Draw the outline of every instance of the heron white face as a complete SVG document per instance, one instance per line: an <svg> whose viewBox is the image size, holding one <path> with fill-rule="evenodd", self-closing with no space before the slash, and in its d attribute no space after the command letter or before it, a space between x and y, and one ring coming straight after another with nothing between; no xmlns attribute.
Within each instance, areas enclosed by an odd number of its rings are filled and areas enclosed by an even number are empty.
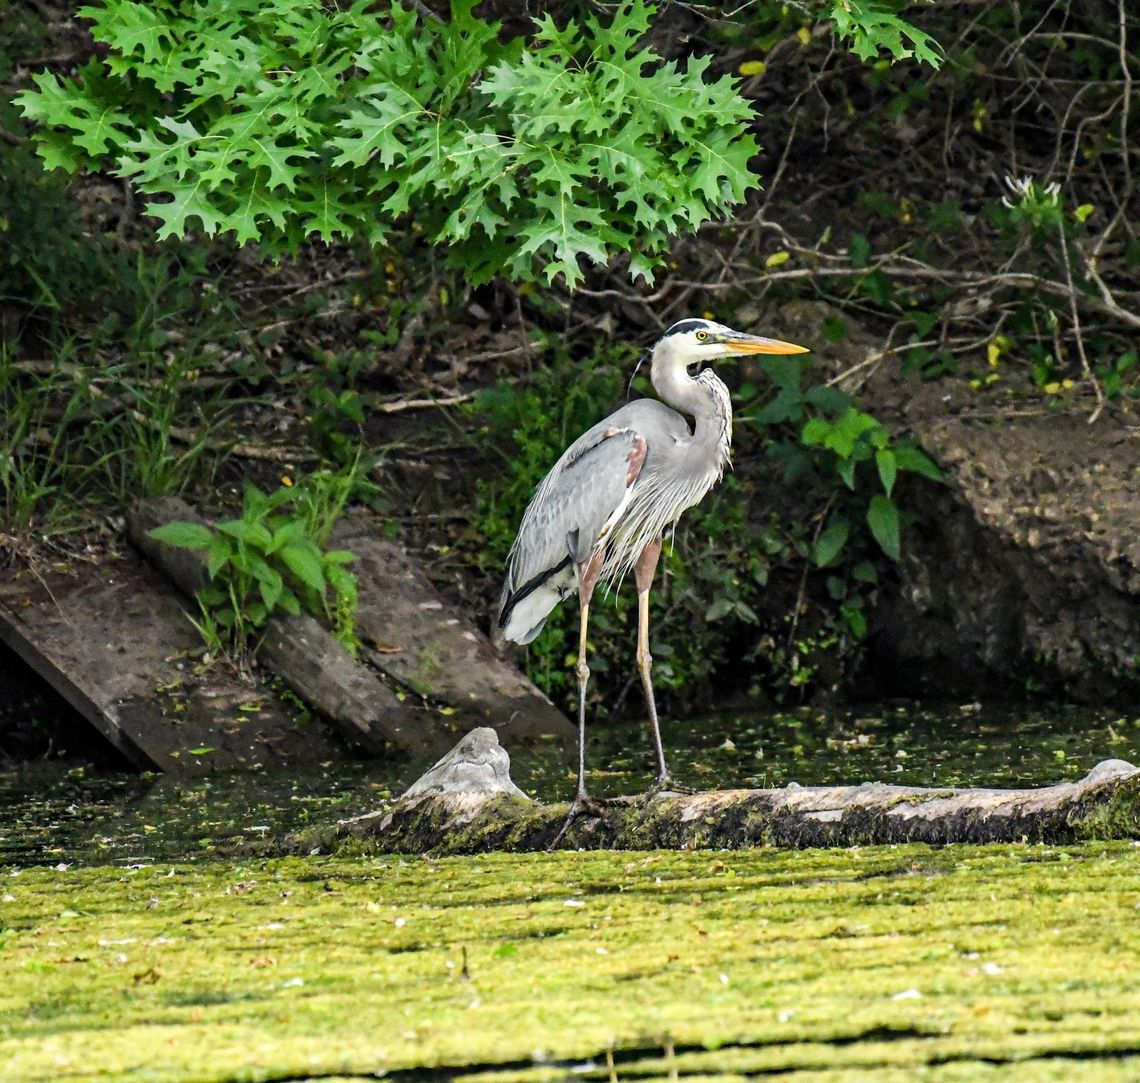
<svg viewBox="0 0 1140 1083"><path fill-rule="evenodd" d="M710 320L693 318L680 321L667 330L655 349L665 351L687 367L705 361L724 357L756 354L785 355L809 352L807 348L783 341L747 334Z"/></svg>

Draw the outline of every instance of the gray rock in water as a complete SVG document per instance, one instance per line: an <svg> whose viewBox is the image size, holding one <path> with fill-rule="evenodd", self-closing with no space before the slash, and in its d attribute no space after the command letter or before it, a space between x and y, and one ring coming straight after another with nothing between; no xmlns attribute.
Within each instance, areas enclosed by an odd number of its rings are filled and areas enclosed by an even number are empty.
<svg viewBox="0 0 1140 1083"><path fill-rule="evenodd" d="M499 743L496 731L488 726L473 730L464 736L457 745L408 788L401 800L430 796L475 796L488 797L500 794L506 794L528 800L528 796L514 784L509 775L509 756Z"/></svg>
<svg viewBox="0 0 1140 1083"><path fill-rule="evenodd" d="M1130 762L1117 758L1099 761L1078 784L1090 785L1099 783L1112 778L1125 778L1137 773L1138 768Z"/></svg>

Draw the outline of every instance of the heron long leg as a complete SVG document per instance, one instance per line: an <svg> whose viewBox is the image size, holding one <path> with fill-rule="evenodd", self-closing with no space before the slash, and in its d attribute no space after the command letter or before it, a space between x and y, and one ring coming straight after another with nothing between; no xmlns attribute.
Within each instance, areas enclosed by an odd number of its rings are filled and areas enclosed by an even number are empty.
<svg viewBox="0 0 1140 1083"><path fill-rule="evenodd" d="M579 746L577 786L575 804L586 801L585 772L586 693L590 672L587 662L587 644L589 611L593 593L601 573L604 560L604 549L599 547L578 567L578 585L580 604L580 623L578 657L576 669L579 689Z"/></svg>
<svg viewBox="0 0 1140 1083"><path fill-rule="evenodd" d="M658 769L657 786L662 787L670 780L664 754L651 676L652 660L649 645L649 594L662 546L663 541L659 538L644 548L635 565L634 572L638 595L638 637L636 659L642 682L647 709L651 726Z"/></svg>
<svg viewBox="0 0 1140 1083"><path fill-rule="evenodd" d="M583 802L587 797L585 782L586 695L590 671L586 660L589 610L590 604L589 597L582 597L580 605L580 622L578 658L576 669L579 695L578 714L579 741L578 746L578 769L575 802Z"/></svg>
<svg viewBox="0 0 1140 1083"><path fill-rule="evenodd" d="M604 549L595 549L589 558L578 566L578 587L580 603L580 624L578 658L576 669L579 693L578 726L579 730L577 786L575 796L566 819L558 833L549 845L549 849L556 847L570 825L588 801L585 778L586 695L590 672L587 662L587 645L589 610L593 592L599 579L604 561Z"/></svg>

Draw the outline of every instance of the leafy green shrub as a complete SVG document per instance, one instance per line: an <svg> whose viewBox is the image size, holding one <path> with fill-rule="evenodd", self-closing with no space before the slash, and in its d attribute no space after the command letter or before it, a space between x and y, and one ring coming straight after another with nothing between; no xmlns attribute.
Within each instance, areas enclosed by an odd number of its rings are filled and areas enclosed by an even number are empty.
<svg viewBox="0 0 1140 1083"><path fill-rule="evenodd" d="M654 683L690 704L705 702L718 677L730 676L738 685L767 647L767 635L776 620L773 578L796 562L798 524L782 522L760 495L755 479L729 474L700 504L689 510L664 549L663 570L654 593L658 610L654 615ZM749 678L741 688L756 691L760 682ZM636 622L631 612L631 635Z"/></svg>
<svg viewBox="0 0 1140 1083"><path fill-rule="evenodd" d="M73 305L86 306L109 286L111 258L104 242L84 235L76 209L58 175L47 175L27 144L4 148L0 143L0 301L55 313ZM9 103L0 101L0 129L19 128Z"/></svg>
<svg viewBox="0 0 1140 1083"><path fill-rule="evenodd" d="M208 482L229 449L224 431L244 401L234 391L235 376L219 360L241 334L230 307L221 302L210 312L200 280L209 268L202 252L135 252L130 259L93 249L87 300L76 300L66 291L80 288L62 275L50 278L51 297L38 291L17 298L25 307L49 307L53 318L24 323L0 351L0 529L38 539L95 528L93 510L122 509L138 496L178 494L195 483ZM50 365L25 357L33 352L51 357Z"/></svg>
<svg viewBox="0 0 1140 1083"><path fill-rule="evenodd" d="M203 619L197 624L209 649L222 650L244 666L256 639L271 615L279 609L291 615L306 611L329 621L338 639L354 652L357 644L353 626L357 602L357 579L345 566L356 558L349 551L325 549L330 533L355 483L351 469L334 473L322 471L293 486L284 484L268 495L249 482L244 487L241 517L220 522L212 529L199 523L175 521L149 531L158 542L205 553L209 583L197 594Z"/></svg>
<svg viewBox="0 0 1140 1083"><path fill-rule="evenodd" d="M1140 354L1134 348L1125 351L1113 360L1105 362L1099 369L1098 374L1102 380L1105 396L1111 401L1123 396L1135 399L1140 398L1140 388L1134 385L1126 387L1123 381L1140 363Z"/></svg>
<svg viewBox="0 0 1140 1083"><path fill-rule="evenodd" d="M640 45L655 8L639 0L623 4L605 27L592 15L559 27L549 15L539 17L533 41L499 41L499 25L475 18L471 0L455 0L447 24L396 2L379 16L370 0L361 0L342 10L301 0L243 1L189 6L171 1L113 0L80 11L110 53L85 65L73 82L42 72L19 102L41 125L41 153L52 168L110 167L153 198L147 210L161 220L160 237L184 234L195 222L207 234L231 232L239 243L259 239L293 250L306 238L360 237L379 244L398 221L415 224L476 282L503 270L519 279L563 275L571 286L580 279L579 257L598 262L632 249L630 272L650 276L677 229L692 229L739 200L757 183L746 164L758 148L745 127L753 115L728 78L706 79L709 57L668 63Z"/></svg>
<svg viewBox="0 0 1140 1083"><path fill-rule="evenodd" d="M872 492L863 505L862 520L884 553L893 560L899 560L902 519L892 495L899 472L913 472L940 482L943 476L937 467L912 441L896 441L879 421L857 408L852 397L831 386L803 386L804 366L790 359L770 359L764 366L777 388L776 394L766 403L743 416L747 422L761 429L791 425L797 433L796 441L783 440L771 445L771 453L781 459L785 482L794 481L810 470L839 481L853 495L864 490L873 473ZM813 545L812 557L817 567L830 567L838 560L854 525L850 500L844 508L833 514Z"/></svg>
<svg viewBox="0 0 1140 1083"><path fill-rule="evenodd" d="M0 165L0 299L6 308L17 305L24 310L57 313L72 301L87 302L108 281L108 246L101 239L85 235L76 206L69 196L62 176L46 174L31 142L17 137L25 127L7 92L0 94ZM32 5L6 5L0 20L0 86L9 87L21 57L43 52L49 39L47 28ZM12 311L0 313L5 323L0 333L8 333Z"/></svg>
<svg viewBox="0 0 1140 1083"><path fill-rule="evenodd" d="M579 260L600 263L628 252L630 274L650 278L668 250L671 235L721 215L759 183L747 164L758 148L748 128L754 114L728 77L708 78L710 56L666 61L642 45L656 8L643 0L619 3L607 24L590 14L559 26L550 14L537 15L532 38L501 41L500 25L474 16L475 0L452 0L448 23L420 5L359 0L343 9L302 0L236 0L188 5L171 0L109 0L105 5L80 9L107 52L66 81L44 72L19 100L27 116L41 123L41 154L51 168L111 168L152 198L146 210L161 221L159 237L184 235L190 227L294 251L309 236L384 242L396 224L415 226L476 283L503 272L521 281L562 276L571 288L583 277ZM860 54L938 60L932 39L899 18L894 0L834 0L823 11Z"/></svg>
<svg viewBox="0 0 1140 1083"><path fill-rule="evenodd" d="M894 60L914 58L937 68L941 62L941 53L938 45L931 36L899 17L899 12L906 4L899 0L836 0L830 6L830 14L839 37L849 41L853 52L864 61L874 60L882 51Z"/></svg>

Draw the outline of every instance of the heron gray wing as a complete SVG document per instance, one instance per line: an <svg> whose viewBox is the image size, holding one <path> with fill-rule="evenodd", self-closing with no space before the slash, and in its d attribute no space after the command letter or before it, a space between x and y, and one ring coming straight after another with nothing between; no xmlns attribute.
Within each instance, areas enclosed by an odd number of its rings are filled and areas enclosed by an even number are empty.
<svg viewBox="0 0 1140 1083"><path fill-rule="evenodd" d="M558 590L542 613L537 627L574 581L563 574L586 559L594 545L610 531L629 501L632 488L646 456L646 441L636 429L604 423L588 431L568 448L539 486L526 511L507 562L506 577L501 601L499 622L508 638L513 638L510 622L513 610L528 596L558 578ZM532 622L524 632L534 628Z"/></svg>

